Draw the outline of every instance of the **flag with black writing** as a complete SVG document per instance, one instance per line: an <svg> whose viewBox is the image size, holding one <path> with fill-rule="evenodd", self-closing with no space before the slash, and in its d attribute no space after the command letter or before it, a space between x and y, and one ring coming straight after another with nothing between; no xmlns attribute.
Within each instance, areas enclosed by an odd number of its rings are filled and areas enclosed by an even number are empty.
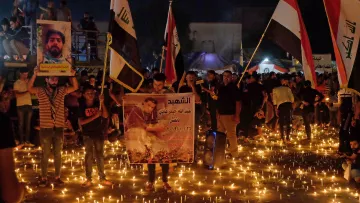
<svg viewBox="0 0 360 203"><path fill-rule="evenodd" d="M110 77L115 81L119 83L126 88L135 93L141 86L144 79L141 73L141 69L140 57L138 48L137 43L136 33L134 28L134 24L128 2L128 0L111 0L111 4L110 11L111 14L110 19L109 32L112 36L112 41L110 45Z"/></svg>
<svg viewBox="0 0 360 203"><path fill-rule="evenodd" d="M360 58L357 56L359 52L360 26L360 16L358 12L360 11L360 0L324 0L324 3L327 15L330 28L334 51L337 65L339 82L342 87L347 87L357 91L358 94L360 94L360 80L356 80L356 75L359 76L360 74Z"/></svg>

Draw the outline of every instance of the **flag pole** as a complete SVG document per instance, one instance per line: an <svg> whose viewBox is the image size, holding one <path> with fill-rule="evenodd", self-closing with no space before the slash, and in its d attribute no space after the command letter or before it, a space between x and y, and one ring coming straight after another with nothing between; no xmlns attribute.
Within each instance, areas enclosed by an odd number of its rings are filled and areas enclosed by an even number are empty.
<svg viewBox="0 0 360 203"><path fill-rule="evenodd" d="M244 70L242 75L237 85L239 87L240 87L240 83L242 80L245 74L244 74L247 70L249 68L250 64L252 61L262 41L265 35L265 34L267 31L272 20L272 18L271 18L266 27L261 37L259 42L254 51L250 59L247 64L245 69Z"/></svg>
<svg viewBox="0 0 360 203"><path fill-rule="evenodd" d="M104 59L104 64L102 80L101 87L101 94L99 95L103 95L104 91L105 79L106 78L107 64L109 49L110 45L112 42L112 35L109 33L107 33L107 40ZM102 104L100 104L100 109L101 111Z"/></svg>
<svg viewBox="0 0 360 203"><path fill-rule="evenodd" d="M161 74L162 70L164 58L165 46L162 46L161 62L160 63L160 72Z"/></svg>

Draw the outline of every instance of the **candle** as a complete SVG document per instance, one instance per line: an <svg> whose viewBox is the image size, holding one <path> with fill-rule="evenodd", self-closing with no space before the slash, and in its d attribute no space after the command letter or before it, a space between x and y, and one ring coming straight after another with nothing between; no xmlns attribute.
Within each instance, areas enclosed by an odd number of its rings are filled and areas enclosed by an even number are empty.
<svg viewBox="0 0 360 203"><path fill-rule="evenodd" d="M54 184L51 184L52 190L54 190Z"/></svg>

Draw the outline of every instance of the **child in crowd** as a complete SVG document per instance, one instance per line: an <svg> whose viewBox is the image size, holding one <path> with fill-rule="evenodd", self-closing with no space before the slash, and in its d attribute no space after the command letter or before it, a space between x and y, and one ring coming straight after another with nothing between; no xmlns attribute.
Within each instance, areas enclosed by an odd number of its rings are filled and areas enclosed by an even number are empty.
<svg viewBox="0 0 360 203"><path fill-rule="evenodd" d="M102 95L99 98L100 102L95 99L96 92L94 87L90 85L84 87L83 94L84 100L80 103L79 122L82 128L82 130L85 148L85 166L86 176L87 180L83 183L82 187L90 187L92 184L92 173L93 157L95 152L95 156L98 170L98 174L100 178L100 182L102 185L111 186L112 182L108 181L105 176L104 169L104 130L107 125L107 119L109 118L109 114L106 107L104 105L104 99Z"/></svg>

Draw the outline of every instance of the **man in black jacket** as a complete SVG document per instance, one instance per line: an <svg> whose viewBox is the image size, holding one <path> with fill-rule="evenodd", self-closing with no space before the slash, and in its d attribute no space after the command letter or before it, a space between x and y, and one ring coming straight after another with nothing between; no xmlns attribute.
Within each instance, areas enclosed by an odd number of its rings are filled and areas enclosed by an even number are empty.
<svg viewBox="0 0 360 203"><path fill-rule="evenodd" d="M306 132L307 136L307 140L311 141L311 128L310 124L312 120L314 113L314 109L318 102L323 101L324 97L321 93L311 87L311 82L309 81L305 81L304 84L304 88L300 91L299 96L301 98L302 104L302 115L304 122Z"/></svg>

